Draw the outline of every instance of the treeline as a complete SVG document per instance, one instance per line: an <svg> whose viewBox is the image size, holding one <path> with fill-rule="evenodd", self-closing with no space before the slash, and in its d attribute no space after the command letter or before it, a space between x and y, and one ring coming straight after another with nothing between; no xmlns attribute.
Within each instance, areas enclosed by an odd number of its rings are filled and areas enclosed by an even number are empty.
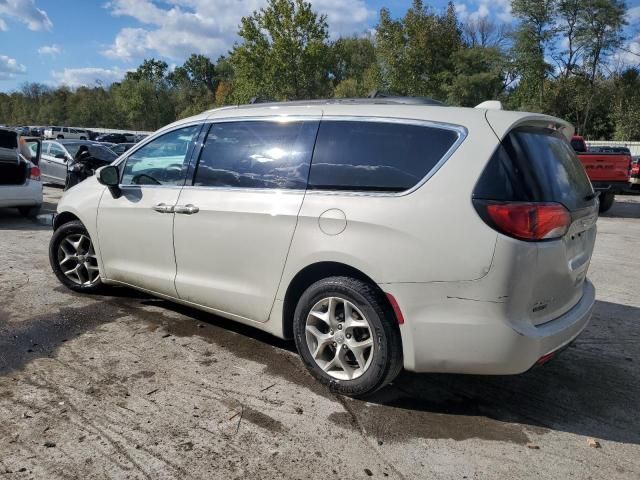
<svg viewBox="0 0 640 480"><path fill-rule="evenodd" d="M441 13L416 0L402 18L394 19L386 8L381 10L374 34L331 40L326 17L315 13L311 4L300 0L270 0L266 7L241 20L239 40L227 55L214 61L202 55L192 55L183 65L171 70L165 62L150 58L118 83L73 89L28 83L19 91L0 95L0 124L57 124L153 130L172 121L220 105L247 103L251 98L282 100L365 96L374 90L393 94L433 97L451 105L472 106L488 99L500 99L507 108L548 113L572 121L580 133L592 139L640 140L640 73L638 68L622 67L621 57L634 55L623 50L626 6L623 0L512 0L512 13L517 20L514 25L498 23L486 17L461 22L452 3Z"/></svg>

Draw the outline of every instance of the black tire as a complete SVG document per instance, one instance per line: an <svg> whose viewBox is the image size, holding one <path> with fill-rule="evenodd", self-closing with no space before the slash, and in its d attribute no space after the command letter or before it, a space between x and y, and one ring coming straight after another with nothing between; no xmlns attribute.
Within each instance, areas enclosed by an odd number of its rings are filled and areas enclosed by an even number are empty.
<svg viewBox="0 0 640 480"><path fill-rule="evenodd" d="M39 204L38 206L30 207L18 207L18 210L21 215L27 218L35 218L40 213L41 207Z"/></svg>
<svg viewBox="0 0 640 480"><path fill-rule="evenodd" d="M361 397L369 395L380 389L395 379L402 369L403 359L401 338L394 314L381 291L377 288L363 281L348 277L329 277L312 284L299 299L294 316L293 331L297 349L306 367L315 378L334 392L348 396ZM372 359L367 369L357 378L350 380L337 379L325 372L316 362L307 344L305 329L307 317L312 308L326 297L339 297L347 300L357 307L364 315L369 324L374 341Z"/></svg>
<svg viewBox="0 0 640 480"><path fill-rule="evenodd" d="M602 193L599 198L599 213L604 213L611 209L613 205L615 198L615 193Z"/></svg>
<svg viewBox="0 0 640 480"><path fill-rule="evenodd" d="M88 139L84 136L82 136L81 135L80 140L86 140Z"/></svg>
<svg viewBox="0 0 640 480"><path fill-rule="evenodd" d="M81 284L75 283L65 275L60 265L58 258L58 253L61 242L69 236L80 234L84 235L90 239L90 236L83 224L79 221L74 221L63 224L55 231L50 241L49 248L49 257L51 268L60 282L66 287L76 292L89 293L97 293L103 289L103 285L99 276L96 281L90 284Z"/></svg>
<svg viewBox="0 0 640 480"><path fill-rule="evenodd" d="M64 139L64 136L63 135L59 135L55 138L60 139Z"/></svg>

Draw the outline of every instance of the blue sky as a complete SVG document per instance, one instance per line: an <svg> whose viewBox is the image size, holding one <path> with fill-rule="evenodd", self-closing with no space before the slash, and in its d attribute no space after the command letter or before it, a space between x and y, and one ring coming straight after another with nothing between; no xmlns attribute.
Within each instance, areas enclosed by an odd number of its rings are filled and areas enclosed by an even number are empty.
<svg viewBox="0 0 640 480"><path fill-rule="evenodd" d="M237 26L241 17L264 5L267 0L0 0L0 91L12 91L24 82L42 82L52 85L66 84L72 87L99 82L107 84L120 79L128 70L136 67L143 58L162 58L170 65L180 65L191 52L203 53L213 58L228 51L236 39ZM345 35L363 32L375 26L379 9L383 6L389 7L395 17L403 15L412 0L311 0L315 10L327 14L332 35ZM510 0L455 0L461 19L471 16L486 16L510 22ZM640 0L628 0L630 25L628 48L640 55ZM446 7L446 0L433 0L427 4L440 11ZM630 54L629 61L637 64L640 57Z"/></svg>

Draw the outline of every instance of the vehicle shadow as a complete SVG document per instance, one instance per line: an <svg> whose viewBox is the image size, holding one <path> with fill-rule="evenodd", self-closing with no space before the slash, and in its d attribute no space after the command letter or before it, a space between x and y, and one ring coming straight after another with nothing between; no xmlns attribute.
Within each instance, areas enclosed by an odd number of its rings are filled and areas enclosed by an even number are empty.
<svg viewBox="0 0 640 480"><path fill-rule="evenodd" d="M55 206L50 210L43 205L42 214L37 218L26 218L19 214L18 209L4 208L0 208L0 230L51 230L51 223L50 219L53 212L55 212Z"/></svg>
<svg viewBox="0 0 640 480"><path fill-rule="evenodd" d="M640 219L640 201L633 201L630 197L620 196L616 196L616 199L612 207L608 212L601 214L602 217L621 218Z"/></svg>
<svg viewBox="0 0 640 480"><path fill-rule="evenodd" d="M612 441L640 444L640 417L637 412L640 395L640 357L638 353L640 333L640 308L605 302L597 301L591 324L578 340L555 359L543 366L517 376L486 376L404 373L388 388L367 399L377 407L367 411L372 425L390 415L397 417L397 408L414 413L406 418L412 424L433 418L434 413L448 415L452 423L461 417L482 416L501 422L518 423L532 428L562 431ZM399 423L397 429L409 427Z"/></svg>
<svg viewBox="0 0 640 480"><path fill-rule="evenodd" d="M640 395L640 322L640 308L601 301L597 301L592 322L583 334L569 348L548 364L517 376L490 376L402 373L392 385L363 400L341 400L350 413L334 414L329 418L342 425L355 422L367 431L389 438L413 436L427 438L484 438L525 444L528 440L527 431L544 434L551 430L561 431L613 441L640 444L640 417L637 412ZM168 301L132 294L144 306L153 306L186 316L182 321L164 320L163 325L169 333L180 337L199 336L232 351L240 357L265 364L267 372L298 383L321 395L329 393L306 373L301 362L282 362L273 347L295 353L294 342L279 339L251 327ZM118 289L126 301L130 290Z"/></svg>

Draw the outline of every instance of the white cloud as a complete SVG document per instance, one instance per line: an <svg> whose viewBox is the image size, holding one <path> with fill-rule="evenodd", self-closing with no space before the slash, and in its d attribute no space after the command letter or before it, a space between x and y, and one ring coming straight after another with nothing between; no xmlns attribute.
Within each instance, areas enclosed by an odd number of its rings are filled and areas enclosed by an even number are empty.
<svg viewBox="0 0 640 480"><path fill-rule="evenodd" d="M640 33L624 44L623 49L619 50L617 54L614 57L617 62L623 65L634 66L640 66Z"/></svg>
<svg viewBox="0 0 640 480"><path fill-rule="evenodd" d="M182 60L192 53L202 53L214 58L221 54L225 54L237 39L237 33L241 18L266 5L266 0L165 0L162 4L147 0L113 0L104 5L113 15L130 17L141 23L144 27L136 28L124 28L119 32L113 42L102 54L110 58L125 60L138 59L149 54L155 54L177 60ZM367 8L364 0L314 0L313 7L316 12L326 14L332 35L345 35L362 32L367 28L367 22L375 13Z"/></svg>
<svg viewBox="0 0 640 480"><path fill-rule="evenodd" d="M61 48L54 44L52 45L46 45L39 48L38 49L38 54L43 55L49 55L53 56L57 55L61 52Z"/></svg>
<svg viewBox="0 0 640 480"><path fill-rule="evenodd" d="M5 55L0 55L0 80L5 80L15 78L15 76L26 73L26 68L24 65L20 64L13 58L9 57Z"/></svg>
<svg viewBox="0 0 640 480"><path fill-rule="evenodd" d="M53 24L45 11L38 8L35 3L35 0L0 0L0 26L0 30L7 30L7 24L1 17L6 17L13 18L27 25L28 28L33 31L51 30Z"/></svg>
<svg viewBox="0 0 640 480"><path fill-rule="evenodd" d="M81 86L108 85L121 80L124 77L128 70L117 67L111 68L103 68L86 67L82 68L66 68L61 71L53 71L51 74L56 85L65 85L73 88Z"/></svg>
<svg viewBox="0 0 640 480"><path fill-rule="evenodd" d="M640 21L640 6L636 6L636 7L629 8L626 15L627 19L630 24L634 24L636 21Z"/></svg>
<svg viewBox="0 0 640 480"><path fill-rule="evenodd" d="M481 18L490 17L494 20L506 23L511 23L514 19L511 13L511 0L469 0L462 3L456 3L455 6L458 17L462 22L479 20Z"/></svg>

